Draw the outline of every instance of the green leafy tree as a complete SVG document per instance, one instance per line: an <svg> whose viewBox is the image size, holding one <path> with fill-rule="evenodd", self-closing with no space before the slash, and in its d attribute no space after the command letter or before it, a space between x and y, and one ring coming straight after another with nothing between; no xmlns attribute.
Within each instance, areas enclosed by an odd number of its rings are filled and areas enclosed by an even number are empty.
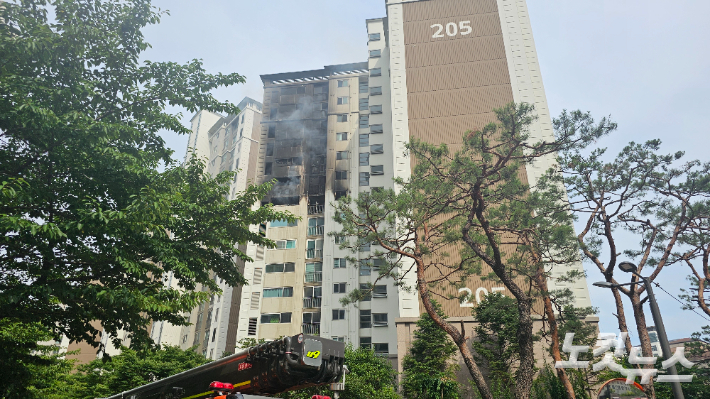
<svg viewBox="0 0 710 399"><path fill-rule="evenodd" d="M498 123L492 123L479 130L466 133L457 151L444 144L437 146L414 140L407 147L416 164L409 180L397 179L398 191L388 190L358 194L357 199L346 198L339 201L334 219L344 227L338 235L344 238L341 247L356 251L359 246L371 243L377 244L372 255L381 262L379 278L391 278L402 287L407 285L407 273L416 274L416 288L424 308L431 318L447 332L457 346L476 386L485 399L494 399L489 386L472 354L464 334L453 325L437 315L431 301L431 289L446 284L464 288L467 277L475 274L502 283L515 299L519 322L516 338L519 345L519 365L516 371L514 394L517 399L529 399L535 370L534 365L532 304L538 298L553 295L546 286L553 267L578 261L579 255L565 193L560 184L526 184L519 178L521 170L539 162L553 160L555 152L568 148L584 147L610 131L614 125L606 119L595 125L587 114L576 114L572 128L558 130L557 139L549 142L532 142L528 129L536 120L533 106L526 104L510 104L495 110ZM551 300L544 300L545 312L555 337L557 333ZM345 301L361 300L368 290L353 290ZM570 384L565 383L571 396L575 393ZM559 354L559 337L553 343Z"/></svg>
<svg viewBox="0 0 710 399"><path fill-rule="evenodd" d="M403 373L402 390L404 397L412 399L459 399L459 384L456 379L455 372L458 366L452 363L452 359L457 349L446 333L425 312L417 322L417 329L414 333L414 339L408 353L404 358L402 363ZM434 303L437 312L442 318L446 318L439 304Z"/></svg>
<svg viewBox="0 0 710 399"><path fill-rule="evenodd" d="M519 345L517 339L517 333L519 326L519 321L514 299L497 293L493 293L486 296L484 300L473 309L473 315L479 324L475 328L476 335L473 341L474 355L485 370L484 374L489 381L495 398L505 399L513 398L513 391L515 375L514 370L519 362Z"/></svg>
<svg viewBox="0 0 710 399"><path fill-rule="evenodd" d="M38 323L21 323L8 319L0 319L0 378L0 398L32 398L37 390L53 386L58 377L69 373L72 368L72 362L61 359L59 355L55 353L59 348L55 345L44 344L41 342L53 341L55 337L44 327Z"/></svg>
<svg viewBox="0 0 710 399"><path fill-rule="evenodd" d="M399 399L396 380L397 372L386 358L377 355L369 348L354 348L348 344L345 349L345 364L350 371L345 378L345 391L340 393L340 399ZM310 399L312 395L321 395L332 396L332 392L326 387L313 387L284 393L278 396L284 399Z"/></svg>
<svg viewBox="0 0 710 399"><path fill-rule="evenodd" d="M676 264L685 264L690 267L696 280L697 305L702 309L704 284L707 280L708 255L710 251L710 163L683 160L683 153L662 154L660 140L650 140L642 144L630 142L612 159L606 156L606 149L601 147L588 152L578 148L569 148L561 151L558 158L559 172L555 175L559 182L565 184L571 200L571 212L579 216L584 227L577 237L584 256L603 274L606 281L615 284L639 281L633 274L617 272L617 265L623 260L633 261L637 266L637 272L656 282L664 269ZM621 332L628 332L622 294L629 299L643 355L651 357L651 343L647 328L648 323L644 309L645 286L641 285L613 287L610 293L614 297L619 328ZM563 113L555 122L557 130L568 130L574 114ZM654 398L653 383L644 387L649 398ZM627 352L632 346L627 339Z"/></svg>
<svg viewBox="0 0 710 399"><path fill-rule="evenodd" d="M170 105L194 112L201 109L234 114L239 110L230 103L217 101L210 93L215 88L245 82L241 74L208 74L198 59L185 63L139 61L148 46L141 31L145 26L158 23L163 15L146 0L18 0L1 3L0 14L0 158L0 318L22 323L38 322L54 334L63 334L75 341L93 342L98 332L90 322L99 320L105 332L114 337L119 329L129 332L135 345L147 344L146 324L151 320L165 320L180 326L188 322L180 315L207 298L208 292L193 292L198 283L216 292L214 274L233 287L246 281L235 266L235 259L250 260L236 244L250 242L271 247L273 242L249 230L249 226L277 219L292 219L292 215L273 211L272 206L251 209L269 190L269 185L252 186L232 200L227 200L230 172L213 178L204 172L203 161L193 158L183 166L177 165L158 132L190 133L180 122L181 115L165 112ZM170 272L179 283L179 290L162 285L162 277Z"/></svg>

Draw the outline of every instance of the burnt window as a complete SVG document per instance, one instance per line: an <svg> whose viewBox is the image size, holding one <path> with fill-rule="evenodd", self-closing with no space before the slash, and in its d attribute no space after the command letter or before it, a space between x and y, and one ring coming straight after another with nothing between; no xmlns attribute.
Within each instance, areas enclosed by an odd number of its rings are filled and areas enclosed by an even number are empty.
<svg viewBox="0 0 710 399"><path fill-rule="evenodd" d="M338 180L346 180L347 178L347 171L335 171L335 179Z"/></svg>
<svg viewBox="0 0 710 399"><path fill-rule="evenodd" d="M267 137L270 138L275 138L276 126L277 125L269 125L268 129L268 133Z"/></svg>
<svg viewBox="0 0 710 399"><path fill-rule="evenodd" d="M266 162L265 165L265 169L264 174L267 175L271 175L272 173L273 167L273 163L271 162Z"/></svg>
<svg viewBox="0 0 710 399"><path fill-rule="evenodd" d="M328 109L328 103L324 102L325 103L321 103L321 110L323 111L327 111Z"/></svg>
<svg viewBox="0 0 710 399"><path fill-rule="evenodd" d="M338 190L340 191L335 191L335 200L337 200L341 198L345 197L348 195L348 191L346 190Z"/></svg>
<svg viewBox="0 0 710 399"><path fill-rule="evenodd" d="M277 114L278 112L278 108L274 105L272 105L270 109L270 119L276 119Z"/></svg>
<svg viewBox="0 0 710 399"><path fill-rule="evenodd" d="M306 92L306 88L305 86L301 86L297 88L297 94L305 94Z"/></svg>
<svg viewBox="0 0 710 399"><path fill-rule="evenodd" d="M266 148L266 156L273 156L274 150L274 142L268 142Z"/></svg>

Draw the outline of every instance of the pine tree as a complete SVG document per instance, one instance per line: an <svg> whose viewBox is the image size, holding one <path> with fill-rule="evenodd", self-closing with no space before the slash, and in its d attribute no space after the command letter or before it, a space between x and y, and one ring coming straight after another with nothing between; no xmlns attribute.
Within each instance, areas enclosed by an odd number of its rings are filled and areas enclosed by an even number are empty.
<svg viewBox="0 0 710 399"><path fill-rule="evenodd" d="M449 362L457 351L456 345L448 338L448 334L438 326L428 314L424 313L416 324L418 328L414 333L415 338L409 351L403 360L403 393L405 397L413 399L440 399L444 398L454 399L459 397L459 385L456 379L455 372L456 366ZM445 317L439 305L434 303L439 315Z"/></svg>

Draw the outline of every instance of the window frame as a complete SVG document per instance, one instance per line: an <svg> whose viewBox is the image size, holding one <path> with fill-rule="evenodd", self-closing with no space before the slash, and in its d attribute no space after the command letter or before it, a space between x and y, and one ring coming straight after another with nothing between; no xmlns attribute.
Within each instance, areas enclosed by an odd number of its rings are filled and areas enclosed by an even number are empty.
<svg viewBox="0 0 710 399"><path fill-rule="evenodd" d="M370 87L369 88L369 95L372 96L376 96L381 95L383 94L382 90L382 86L372 86Z"/></svg>
<svg viewBox="0 0 710 399"><path fill-rule="evenodd" d="M369 58L380 58L381 56L381 49L372 49L374 50L369 50Z"/></svg>
<svg viewBox="0 0 710 399"><path fill-rule="evenodd" d="M380 41L381 39L381 33L372 33L368 34L368 41Z"/></svg>
<svg viewBox="0 0 710 399"><path fill-rule="evenodd" d="M370 175L373 176L379 176L384 175L384 165L371 165L370 168Z"/></svg>
<svg viewBox="0 0 710 399"><path fill-rule="evenodd" d="M340 96L336 98L336 105L345 105L349 104L349 96Z"/></svg>
<svg viewBox="0 0 710 399"><path fill-rule="evenodd" d="M333 283L333 294L345 294L347 291L347 283L345 282L340 282L338 283ZM337 290L336 288L337 286Z"/></svg>
<svg viewBox="0 0 710 399"><path fill-rule="evenodd" d="M347 141L348 132L336 132L336 141Z"/></svg>
<svg viewBox="0 0 710 399"><path fill-rule="evenodd" d="M371 144L370 147L370 153L373 154L384 154L384 144Z"/></svg>
<svg viewBox="0 0 710 399"><path fill-rule="evenodd" d="M341 320L345 320L345 309L332 309L332 320L335 321Z"/></svg>
<svg viewBox="0 0 710 399"><path fill-rule="evenodd" d="M335 180L341 181L343 180L347 180L347 170L336 170L335 173Z"/></svg>

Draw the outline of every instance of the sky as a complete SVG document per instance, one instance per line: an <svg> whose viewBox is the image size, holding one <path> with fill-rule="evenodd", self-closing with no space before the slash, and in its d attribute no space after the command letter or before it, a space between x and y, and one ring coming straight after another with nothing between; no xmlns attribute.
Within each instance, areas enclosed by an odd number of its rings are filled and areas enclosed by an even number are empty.
<svg viewBox="0 0 710 399"><path fill-rule="evenodd" d="M710 53L708 45L710 38L710 2L706 0L680 0L673 2L654 0L528 0L528 6L549 107L553 117L564 109L589 111L598 118L609 115L620 125L617 133L599 142L615 155L629 140L638 142L658 138L663 141L662 153L685 151L687 158L708 161L710 114ZM153 46L144 56L153 61L185 62L192 59L202 59L208 72L239 73L247 78L246 84L215 90L216 98L238 103L245 95L261 101L264 92L259 75L321 68L325 65L367 61L365 19L385 17L385 0L268 0L254 1L232 0L154 0L154 5L170 12L160 24L145 28L146 39ZM691 312L681 310L681 305L664 292L655 288L669 339L684 338L710 322ZM612 295L609 290L592 286L592 282L604 280L599 272L587 265L589 287L593 305L599 308L601 332L618 332ZM687 268L674 266L660 274L658 281L664 289L676 296L686 284ZM183 159L188 137L164 134L177 159ZM630 305L627 301L627 317L633 341L637 341ZM187 126L192 115L183 114ZM652 319L646 307L647 321Z"/></svg>

